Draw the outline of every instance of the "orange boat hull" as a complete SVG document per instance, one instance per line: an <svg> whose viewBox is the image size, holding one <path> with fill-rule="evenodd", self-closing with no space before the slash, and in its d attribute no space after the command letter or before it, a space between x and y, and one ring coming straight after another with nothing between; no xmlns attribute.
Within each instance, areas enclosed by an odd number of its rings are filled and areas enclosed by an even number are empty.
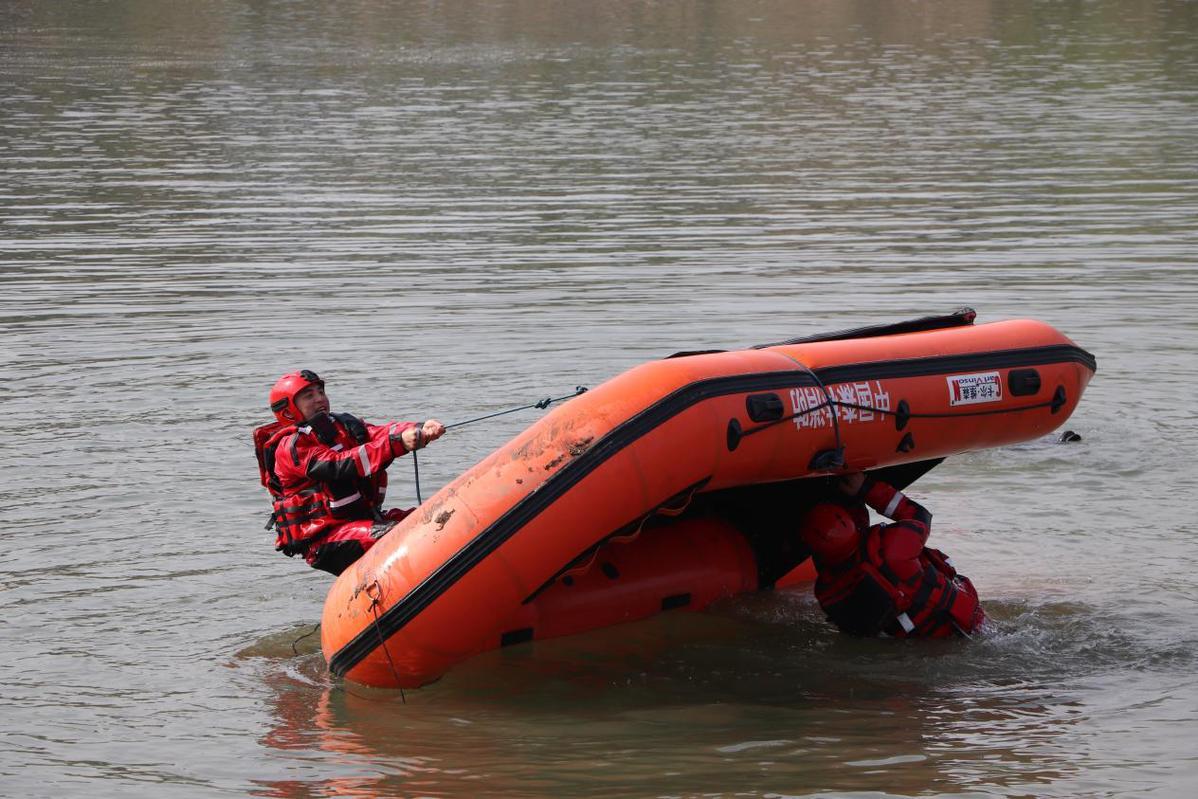
<svg viewBox="0 0 1198 799"><path fill-rule="evenodd" d="M717 598L774 584L804 559L788 523L829 475L931 461L966 451L1008 445L1047 434L1069 418L1094 372L1094 358L1054 329L1040 322L1021 320L974 326L964 321L942 329L807 342L672 358L640 365L559 407L439 491L337 579L326 598L321 641L332 671L356 682L383 687L414 687L434 680L457 662L507 643L579 632L677 607L702 608Z"/></svg>

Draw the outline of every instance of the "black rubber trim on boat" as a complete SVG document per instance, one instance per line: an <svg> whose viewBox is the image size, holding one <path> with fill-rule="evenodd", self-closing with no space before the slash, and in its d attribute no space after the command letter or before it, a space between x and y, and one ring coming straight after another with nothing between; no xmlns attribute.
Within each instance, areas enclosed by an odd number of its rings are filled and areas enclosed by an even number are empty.
<svg viewBox="0 0 1198 799"><path fill-rule="evenodd" d="M380 641L390 638L517 532L607 460L672 417L705 400L737 393L776 391L817 385L810 371L790 370L712 378L683 386L624 422L549 478L540 489L532 493L481 532L354 637L329 659L330 672L341 677L377 649ZM1074 345L1050 346L976 354L928 357L890 362L860 363L817 370L818 379L825 384L862 380L914 377L933 374L1022 367L1074 362L1096 372L1095 356Z"/></svg>
<svg viewBox="0 0 1198 799"><path fill-rule="evenodd" d="M822 381L827 384L866 379L888 379L920 376L942 372L963 372L984 369L1007 369L1069 362L1080 363L1092 372L1097 372L1096 359L1092 354L1076 346L1064 345L1051 346L966 355L942 356L874 363L865 363L823 368L816 371Z"/></svg>
<svg viewBox="0 0 1198 799"><path fill-rule="evenodd" d="M810 335L767 344L754 345L749 349L761 349L776 346L842 340L867 338L972 325L976 318L976 310L963 306L950 314L929 316L903 321ZM721 349L678 351L665 358L670 359L726 352Z"/></svg>
<svg viewBox="0 0 1198 799"><path fill-rule="evenodd" d="M795 338L769 344L756 345L751 349L760 349L776 346L876 337L906 333L919 332L972 325L976 317L976 311L968 307L963 307L949 314L925 317L893 323L855 328Z"/></svg>
<svg viewBox="0 0 1198 799"><path fill-rule="evenodd" d="M666 357L665 360L711 354L716 354L726 352L726 350L716 349L710 349L708 350L702 350L682 351L674 353Z"/></svg>

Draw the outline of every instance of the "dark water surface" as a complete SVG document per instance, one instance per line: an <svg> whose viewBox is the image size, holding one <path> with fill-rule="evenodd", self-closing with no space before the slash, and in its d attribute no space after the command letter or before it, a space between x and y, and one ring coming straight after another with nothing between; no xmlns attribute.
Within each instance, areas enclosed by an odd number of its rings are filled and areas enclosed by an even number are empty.
<svg viewBox="0 0 1198 799"><path fill-rule="evenodd" d="M1198 641L1195 534L1198 277L1198 5L1193 3L555 2L7 2L0 9L0 460L8 500L0 511L0 795L25 797L360 796L544 797L1189 796L1198 784ZM1097 356L1101 369L1070 425L1084 440L1066 447L1049 439L955 458L912 490L936 512L935 538L979 585L997 629L971 644L847 640L831 631L803 590L744 597L717 608L489 654L403 699L330 679L311 630L329 579L273 552L247 433L266 417L265 393L280 371L304 365L326 375L334 405L374 419L463 418L596 384L637 363L679 350L737 346L947 310L972 304L985 321L1028 316L1051 322ZM536 418L534 412L456 431L420 458L425 497ZM415 496L408 465L396 464L391 495L405 505Z"/></svg>

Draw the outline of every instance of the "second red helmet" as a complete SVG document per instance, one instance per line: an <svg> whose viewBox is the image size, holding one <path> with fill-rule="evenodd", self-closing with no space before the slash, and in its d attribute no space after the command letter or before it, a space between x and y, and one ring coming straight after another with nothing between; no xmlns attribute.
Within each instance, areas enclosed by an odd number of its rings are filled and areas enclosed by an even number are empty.
<svg viewBox="0 0 1198 799"><path fill-rule="evenodd" d="M301 370L283 376L277 381L271 390L269 397L270 407L280 423L287 424L299 424L303 419L295 403L295 396L310 385L324 386L324 381L315 373L310 370Z"/></svg>
<svg viewBox="0 0 1198 799"><path fill-rule="evenodd" d="M820 503L811 508L803 517L800 527L800 535L803 543L810 548L813 554L825 563L839 563L849 558L857 551L860 544L859 528L852 512L842 505L833 503Z"/></svg>

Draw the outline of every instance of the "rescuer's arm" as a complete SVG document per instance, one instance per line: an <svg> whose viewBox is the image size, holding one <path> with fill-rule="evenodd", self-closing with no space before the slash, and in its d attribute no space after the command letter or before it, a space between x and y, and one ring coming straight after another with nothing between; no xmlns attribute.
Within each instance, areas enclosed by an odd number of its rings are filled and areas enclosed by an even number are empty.
<svg viewBox="0 0 1198 799"><path fill-rule="evenodd" d="M852 473L842 477L838 483L838 488L846 495L865 504L883 516L893 520L897 524L912 530L918 534L921 547L929 535L932 516L927 509L887 483L875 480L861 473Z"/></svg>
<svg viewBox="0 0 1198 799"><path fill-rule="evenodd" d="M387 468L394 459L405 452L402 436L409 429L415 430L413 423L392 423L384 426L367 425L368 440L363 444L339 451L328 447L316 440L303 437L298 452L298 459L307 475L316 480L326 482L340 480L365 478Z"/></svg>
<svg viewBox="0 0 1198 799"><path fill-rule="evenodd" d="M862 490L861 497L868 506L882 515L899 523L920 529L922 539L926 540L930 530L932 515L927 509L887 483L866 478Z"/></svg>
<svg viewBox="0 0 1198 799"><path fill-rule="evenodd" d="M931 515L927 510L890 485L870 478L862 473L852 473L842 477L837 485L841 492L856 502L865 504L883 516L893 519L894 523L881 526L878 531L881 542L881 553L888 566L900 579L909 580L921 571L922 565L919 559L930 530Z"/></svg>

